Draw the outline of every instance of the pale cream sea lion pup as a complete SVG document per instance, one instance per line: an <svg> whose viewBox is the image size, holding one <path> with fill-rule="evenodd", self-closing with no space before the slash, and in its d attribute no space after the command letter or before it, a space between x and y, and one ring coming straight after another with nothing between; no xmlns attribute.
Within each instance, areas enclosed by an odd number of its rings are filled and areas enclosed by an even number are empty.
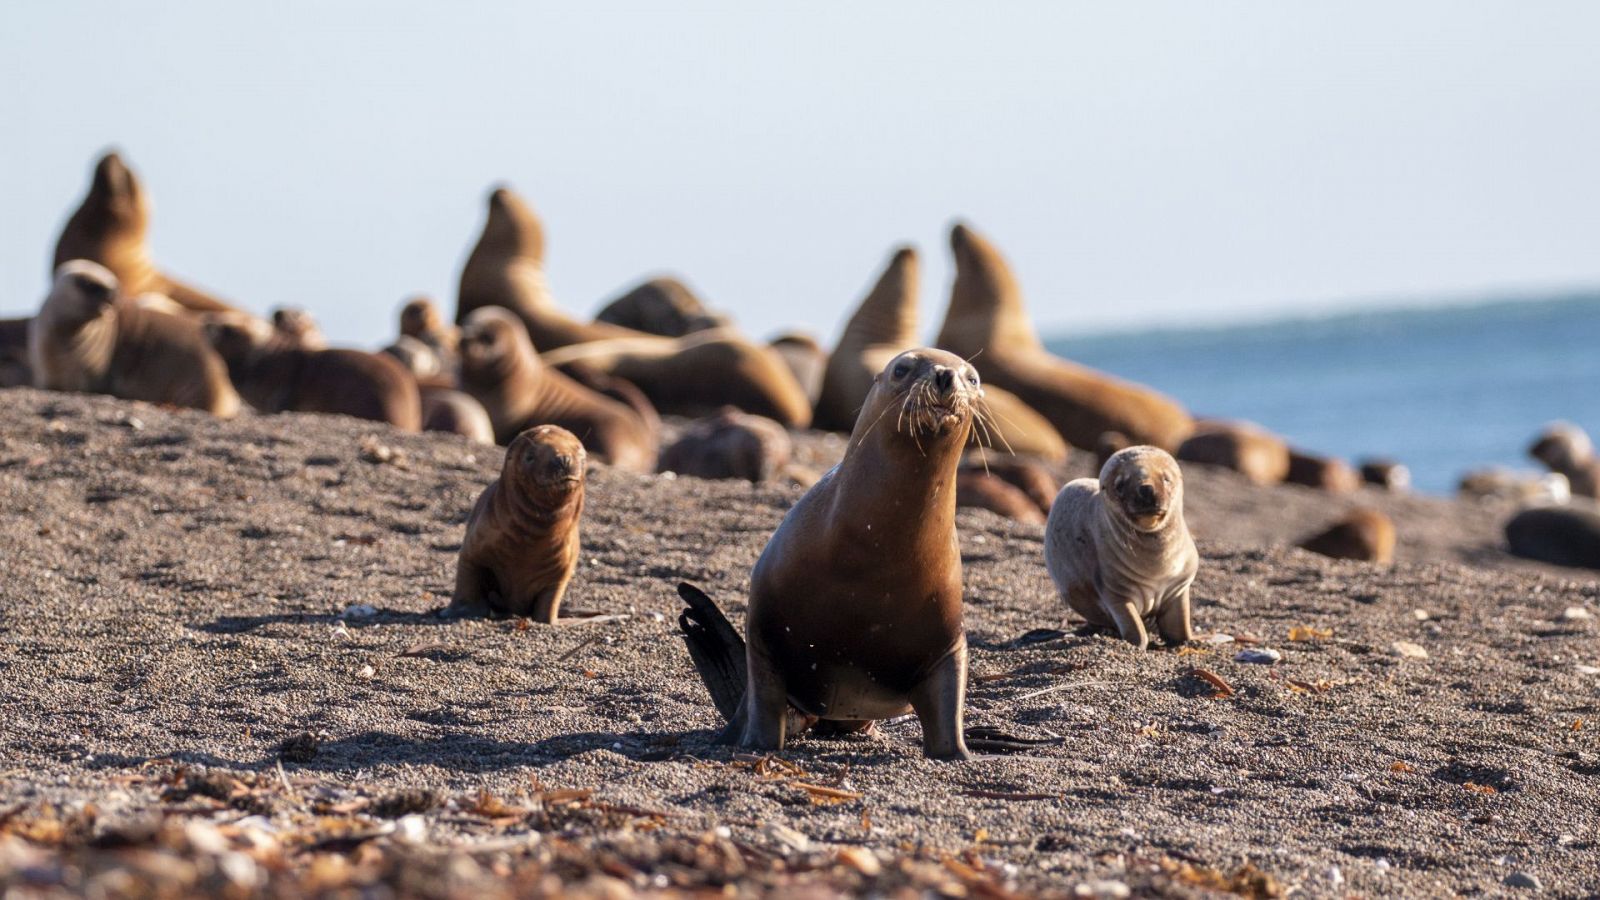
<svg viewBox="0 0 1600 900"><path fill-rule="evenodd" d="M1529 455L1544 464L1553 472L1566 476L1573 495L1594 499L1600 495L1600 457L1596 456L1590 437L1582 428L1567 422L1556 422L1547 427L1528 450Z"/></svg>
<svg viewBox="0 0 1600 900"><path fill-rule="evenodd" d="M1067 604L1092 624L1115 628L1123 639L1144 651L1148 645L1147 622L1152 622L1165 643L1175 647L1191 639L1191 588L1200 559L1183 517L1183 482L1177 462L1168 453L1151 446L1134 446L1113 454L1097 479L1083 478L1069 482L1055 498L1045 527L1044 554L1048 570Z"/></svg>

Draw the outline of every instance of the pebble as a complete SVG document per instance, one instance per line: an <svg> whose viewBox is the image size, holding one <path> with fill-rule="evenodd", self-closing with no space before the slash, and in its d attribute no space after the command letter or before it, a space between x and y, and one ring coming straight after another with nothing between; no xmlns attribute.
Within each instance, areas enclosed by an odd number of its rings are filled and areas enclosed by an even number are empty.
<svg viewBox="0 0 1600 900"><path fill-rule="evenodd" d="M860 847L846 847L840 849L837 854L838 861L865 876L872 877L881 873L882 867L876 856L870 850Z"/></svg>
<svg viewBox="0 0 1600 900"><path fill-rule="evenodd" d="M1424 609L1419 608L1413 610L1412 615L1418 621L1426 621L1431 618L1431 613Z"/></svg>
<svg viewBox="0 0 1600 900"><path fill-rule="evenodd" d="M1565 621L1586 621L1593 618L1593 614L1586 608L1582 606L1573 606L1565 609L1561 615L1561 619Z"/></svg>
<svg viewBox="0 0 1600 900"><path fill-rule="evenodd" d="M1575 669L1579 674L1586 675L1600 675L1600 667L1583 664L1576 664Z"/></svg>
<svg viewBox="0 0 1600 900"><path fill-rule="evenodd" d="M1343 884L1345 879L1339 866L1335 865L1329 867L1325 874L1325 877L1331 886L1337 887Z"/></svg>
<svg viewBox="0 0 1600 900"><path fill-rule="evenodd" d="M808 852L810 848L810 841L805 835L793 829L778 823L771 823L766 826L765 830L768 835L784 847L798 853Z"/></svg>
<svg viewBox="0 0 1600 900"><path fill-rule="evenodd" d="M1395 641L1389 647L1392 654L1403 658L1414 659L1429 659L1428 651L1420 645L1409 641Z"/></svg>
<svg viewBox="0 0 1600 900"><path fill-rule="evenodd" d="M373 666L369 665L365 665L357 672L359 678L366 679L372 679L375 675L375 670Z"/></svg>
<svg viewBox="0 0 1600 900"><path fill-rule="evenodd" d="M1229 644L1234 642L1234 638L1232 635L1218 632L1206 636L1201 640L1205 643L1214 646L1219 646Z"/></svg>
<svg viewBox="0 0 1600 900"><path fill-rule="evenodd" d="M1506 877L1503 882L1506 886L1541 891L1543 886L1541 880L1531 872L1517 871Z"/></svg>
<svg viewBox="0 0 1600 900"><path fill-rule="evenodd" d="M374 617L377 613L377 609L373 606L369 604L355 604L343 610L343 617L352 619L367 618Z"/></svg>
<svg viewBox="0 0 1600 900"><path fill-rule="evenodd" d="M1263 647L1259 648L1251 648L1243 650L1236 655L1235 661L1243 663L1249 663L1270 665L1281 661L1282 655L1279 651L1269 648Z"/></svg>
<svg viewBox="0 0 1600 900"><path fill-rule="evenodd" d="M1131 890L1124 882L1112 880L1097 880L1077 883L1073 890L1073 895L1077 897L1094 898L1126 898L1131 896Z"/></svg>

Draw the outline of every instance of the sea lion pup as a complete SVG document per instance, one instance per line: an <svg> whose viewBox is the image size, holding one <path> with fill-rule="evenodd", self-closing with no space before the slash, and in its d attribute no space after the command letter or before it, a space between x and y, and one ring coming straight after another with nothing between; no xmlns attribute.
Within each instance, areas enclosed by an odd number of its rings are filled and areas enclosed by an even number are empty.
<svg viewBox="0 0 1600 900"><path fill-rule="evenodd" d="M600 322L583 322L562 312L549 292L544 273L545 238L542 224L527 203L503 185L491 191L485 228L465 264L460 277L456 323L463 326L474 311L485 306L505 307L521 319L534 345L544 352L577 343L614 338L644 337L644 332Z"/></svg>
<svg viewBox="0 0 1600 900"><path fill-rule="evenodd" d="M1371 458L1360 461L1358 468L1363 482L1393 492L1405 492L1411 488L1411 475L1408 467L1398 462L1385 458Z"/></svg>
<svg viewBox="0 0 1600 900"><path fill-rule="evenodd" d="M1239 472L1254 484L1267 485L1281 483L1290 471L1290 450L1283 441L1253 423L1224 421L1203 421L1197 424L1195 432L1180 445L1175 455L1179 460L1223 467Z"/></svg>
<svg viewBox="0 0 1600 900"><path fill-rule="evenodd" d="M691 654L718 708L731 720L721 739L748 749L778 750L793 731L822 719L848 730L914 711L922 723L924 754L934 758L970 758L962 726L968 650L963 628L961 563L955 528L955 475L981 393L977 371L958 357L939 350L917 349L898 355L884 368L869 394L842 461L805 494L787 514L752 570L745 645L712 602L689 584L679 588L689 607L680 620Z"/></svg>
<svg viewBox="0 0 1600 900"><path fill-rule="evenodd" d="M418 432L421 427L420 399L416 379L392 356L349 349L306 350L265 323L244 323L224 320L207 322L204 327L207 338L226 363L230 377L245 400L262 413L300 412L335 414L388 423L403 431Z"/></svg>
<svg viewBox="0 0 1600 900"><path fill-rule="evenodd" d="M717 415L692 423L678 440L662 451L657 464L657 471L708 479L741 479L756 483L771 480L788 465L792 451L792 443L787 431L773 420L743 413L733 408L726 408Z"/></svg>
<svg viewBox="0 0 1600 900"><path fill-rule="evenodd" d="M1362 483L1361 476L1352 466L1340 459L1290 448L1288 470L1282 481L1335 493L1348 493L1358 490Z"/></svg>
<svg viewBox="0 0 1600 900"><path fill-rule="evenodd" d="M1183 479L1176 460L1158 447L1136 446L1114 453L1097 478L1079 478L1064 486L1054 502L1045 527L1044 555L1047 568L1065 602L1091 624L1115 628L1123 639L1143 651L1149 643L1146 622L1150 621L1168 646L1182 645L1192 637L1190 592L1200 558L1183 516Z"/></svg>
<svg viewBox="0 0 1600 900"><path fill-rule="evenodd" d="M524 616L543 623L555 624L560 605L578 563L580 520L584 503L585 447L572 433L556 425L540 425L518 435L507 448L500 477L485 488L470 513L458 562L455 588L445 616L494 614Z"/></svg>
<svg viewBox="0 0 1600 900"><path fill-rule="evenodd" d="M66 224L55 248L54 266L59 267L70 260L85 259L102 264L117 277L123 293L130 296L153 292L165 295L187 309L200 312L238 312L232 304L160 272L149 257L147 241L149 218L149 200L138 178L116 152L109 152L97 162L88 194Z"/></svg>
<svg viewBox="0 0 1600 900"><path fill-rule="evenodd" d="M1529 455L1544 464L1552 471L1567 476L1572 495L1595 499L1600 492L1600 459L1596 456L1592 442L1584 430L1570 423L1558 422L1547 427L1529 448Z"/></svg>
<svg viewBox="0 0 1600 900"><path fill-rule="evenodd" d="M455 388L452 380L443 373L442 366L434 350L417 338L402 335L382 352L400 362L416 379L419 392L423 431L458 434L478 443L494 445L495 439L492 422L482 404L469 395Z"/></svg>
<svg viewBox="0 0 1600 900"><path fill-rule="evenodd" d="M526 428L547 424L558 425L580 436L588 452L607 464L637 472L653 472L656 455L656 437L635 412L620 403L586 389L562 373L542 363L517 316L496 306L475 311L463 326L461 338L461 382L463 389L485 407L493 424L496 440L506 444Z"/></svg>
<svg viewBox="0 0 1600 900"><path fill-rule="evenodd" d="M1017 394L1022 401L1045 416L1069 444L1090 449L1104 431L1120 431L1136 442L1172 451L1193 431L1193 421L1180 405L1160 393L1051 355L1040 341L1025 310L1021 292L1007 262L993 246L963 222L952 227L950 241L957 267L949 305L937 342L940 347L973 360L988 382Z"/></svg>
<svg viewBox="0 0 1600 900"><path fill-rule="evenodd" d="M52 289L29 329L30 366L36 387L54 390L102 393L126 399L198 409L226 418L237 415L241 401L222 361L207 343L198 320L146 309L119 295L118 279L105 267L87 260L72 260L60 266Z"/></svg>
<svg viewBox="0 0 1600 900"><path fill-rule="evenodd" d="M274 328L298 347L308 350L320 350L328 348L326 339L312 315L306 309L295 307L276 307L271 314L271 321Z"/></svg>
<svg viewBox="0 0 1600 900"><path fill-rule="evenodd" d="M711 312L694 292L680 280L670 277L657 277L640 284L605 305L596 316L595 321L660 336L679 337L698 331L722 327L730 324L727 316Z"/></svg>
<svg viewBox="0 0 1600 900"><path fill-rule="evenodd" d="M825 430L848 431L854 424L863 401L882 367L897 354L917 346L917 306L919 267L917 252L909 246L897 248L880 276L846 324L827 363L815 405L814 426ZM1013 394L986 384L983 399L987 411L982 428L975 429L974 442L984 441L998 450L1036 457L1051 463L1063 463L1067 456L1067 444L1048 421Z"/></svg>
<svg viewBox="0 0 1600 900"><path fill-rule="evenodd" d="M1396 543L1396 529L1391 519L1380 511L1369 508L1359 508L1353 510L1324 530L1301 540L1296 547L1331 558L1364 561L1386 565L1392 562Z"/></svg>
<svg viewBox="0 0 1600 900"><path fill-rule="evenodd" d="M823 377L828 358L828 354L813 336L805 332L792 331L781 333L768 341L767 346L780 357L801 387L813 409L819 397Z"/></svg>
<svg viewBox="0 0 1600 900"><path fill-rule="evenodd" d="M31 319L27 318L0 319L0 388L33 385L33 378L29 357L28 336Z"/></svg>
<svg viewBox="0 0 1600 900"><path fill-rule="evenodd" d="M433 300L425 295L417 295L406 301L399 313L399 335L416 339L431 348L437 355L444 371L454 372L458 363L459 328L446 322Z"/></svg>
<svg viewBox="0 0 1600 900"><path fill-rule="evenodd" d="M963 467L957 471L956 486L956 501L958 508L986 509L1003 517L1029 524L1044 524L1046 516L1025 492L996 475L986 472L981 468Z"/></svg>
<svg viewBox="0 0 1600 900"><path fill-rule="evenodd" d="M1571 505L1531 507L1520 511L1506 523L1505 532L1511 553L1521 557L1560 566L1600 569L1600 508L1580 501Z"/></svg>

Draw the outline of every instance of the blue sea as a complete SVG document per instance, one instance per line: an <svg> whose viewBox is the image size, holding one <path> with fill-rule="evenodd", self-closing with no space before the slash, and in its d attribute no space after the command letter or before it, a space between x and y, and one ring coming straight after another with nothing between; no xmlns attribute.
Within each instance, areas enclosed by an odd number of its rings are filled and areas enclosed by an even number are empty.
<svg viewBox="0 0 1600 900"><path fill-rule="evenodd" d="M1523 300L1458 307L1367 312L1226 327L1116 333L1052 340L1047 345L1062 356L1157 388L1180 400L1197 416L1250 419L1284 436L1294 445L1354 460L1369 456L1389 456L1409 465L1418 491L1449 494L1463 471L1490 464L1535 470L1524 450L1544 424L1557 419L1572 421L1600 440L1600 294L1545 300Z"/></svg>

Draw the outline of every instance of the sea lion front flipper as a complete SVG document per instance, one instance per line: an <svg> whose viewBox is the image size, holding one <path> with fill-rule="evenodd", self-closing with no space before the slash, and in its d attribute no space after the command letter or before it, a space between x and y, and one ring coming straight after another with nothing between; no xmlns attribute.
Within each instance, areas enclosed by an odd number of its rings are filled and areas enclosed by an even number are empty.
<svg viewBox="0 0 1600 900"><path fill-rule="evenodd" d="M1186 585L1176 596L1169 600L1157 619L1157 630L1166 645L1170 647L1179 647L1189 642L1193 636L1191 617L1191 607L1190 588Z"/></svg>
<svg viewBox="0 0 1600 900"><path fill-rule="evenodd" d="M451 601L441 615L446 618L485 617L491 613L488 594L493 579L487 569L462 559L458 562L455 586Z"/></svg>
<svg viewBox="0 0 1600 900"><path fill-rule="evenodd" d="M680 614L679 625L691 657L716 707L726 720L731 722L740 714L747 679L746 643L710 597L689 583L680 583L677 591L688 607Z"/></svg>
<svg viewBox="0 0 1600 900"><path fill-rule="evenodd" d="M1104 611L1114 620L1120 638L1142 651L1148 648L1148 633L1136 606L1132 601L1119 600L1113 597L1103 601Z"/></svg>
<svg viewBox="0 0 1600 900"><path fill-rule="evenodd" d="M967 650L963 640L958 647L935 666L924 681L912 691L909 699L923 729L924 755L933 759L971 759L972 755L965 743L963 728L964 699L967 676Z"/></svg>

